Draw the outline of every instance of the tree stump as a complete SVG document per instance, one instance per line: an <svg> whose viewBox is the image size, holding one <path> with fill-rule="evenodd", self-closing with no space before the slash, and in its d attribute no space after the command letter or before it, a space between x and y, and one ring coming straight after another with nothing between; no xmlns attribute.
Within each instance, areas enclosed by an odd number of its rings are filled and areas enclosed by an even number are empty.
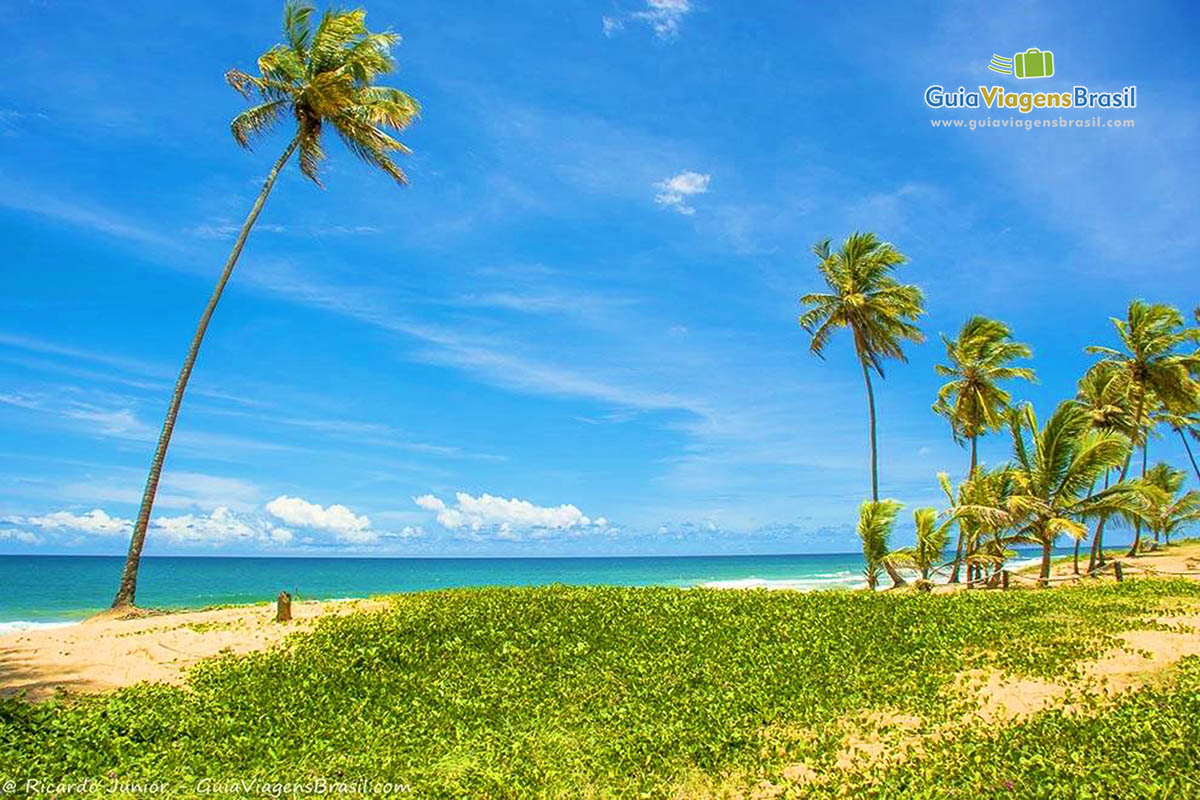
<svg viewBox="0 0 1200 800"><path fill-rule="evenodd" d="M1123 582L1123 567L1121 561L1114 561L1113 563L1115 579L1119 582Z"/></svg>
<svg viewBox="0 0 1200 800"><path fill-rule="evenodd" d="M285 591L281 591L277 597L275 622L282 622L290 621L292 619L291 606L291 595Z"/></svg>
<svg viewBox="0 0 1200 800"><path fill-rule="evenodd" d="M1003 590L1007 590L1009 587L1009 570L1002 570L1001 575L1001 585Z"/></svg>

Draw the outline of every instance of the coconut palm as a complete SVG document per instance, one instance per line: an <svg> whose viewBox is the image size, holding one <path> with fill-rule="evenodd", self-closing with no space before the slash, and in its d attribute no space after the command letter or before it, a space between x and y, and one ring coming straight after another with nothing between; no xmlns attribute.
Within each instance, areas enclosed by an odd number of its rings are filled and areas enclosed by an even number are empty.
<svg viewBox="0 0 1200 800"><path fill-rule="evenodd" d="M977 467L972 476L961 483L954 495L951 510L951 516L958 521L964 542L964 560L968 567L968 584L983 576L978 574L987 566L995 573L1012 554L1009 546L1014 542L1013 531L1020 520L1019 510L1014 505L1013 497L1017 494L1014 470L1007 464L990 470L983 467ZM950 495L952 490L943 473L940 477L945 492Z"/></svg>
<svg viewBox="0 0 1200 800"><path fill-rule="evenodd" d="M906 341L921 342L924 337L914 321L924 312L922 291L916 286L900 284L892 275L893 270L908 260L893 245L881 241L872 233L855 232L848 237L837 251L832 251L828 239L817 244L812 248L819 261L817 267L829 292L804 294L800 301L806 309L799 319L800 324L811 336L810 351L821 358L834 330L844 327L850 331L865 383L868 405L872 501L879 501L878 484L876 418L871 372L884 377L882 364L885 357L907 361L901 345Z"/></svg>
<svg viewBox="0 0 1200 800"><path fill-rule="evenodd" d="M257 59L257 76L235 69L226 74L227 82L253 105L233 119L231 127L236 144L249 149L253 141L289 121L290 138L268 175L242 227L201 318L176 383L152 462L113 608L133 606L140 558L165 456L188 381L207 327L251 230L284 165L297 153L300 173L320 186L319 170L325 155L322 135L331 128L354 155L404 185L406 177L392 156L410 151L387 131L402 131L420 114L415 99L397 89L376 85L377 80L395 68L389 49L400 40L394 33L371 33L365 25L365 11L327 11L314 26L313 8L298 2L287 2L283 17L283 41Z"/></svg>
<svg viewBox="0 0 1200 800"><path fill-rule="evenodd" d="M970 454L969 479L978 465L977 444L979 436L1002 427L1011 401L1009 393L1000 386L1000 382L1013 379L1036 380L1031 368L1011 366L1015 360L1032 357L1032 351L1028 345L1014 341L1008 326L1002 322L975 315L966 322L955 340L942 335L948 364L936 364L935 369L938 374L951 379L940 388L932 410L948 418L955 441L969 440ZM960 527L950 583L958 583L962 555L963 533Z"/></svg>
<svg viewBox="0 0 1200 800"><path fill-rule="evenodd" d="M1129 403L1130 385L1128 371L1109 362L1101 362L1092 366L1078 382L1075 401L1087 415L1094 430L1107 433L1117 433L1131 440L1136 436L1138 427L1133 420L1133 413Z"/></svg>
<svg viewBox="0 0 1200 800"><path fill-rule="evenodd" d="M1121 481L1097 493L1093 488L1101 474L1127 461L1131 447L1128 441L1116 434L1092 430L1087 414L1074 401L1064 401L1041 428L1031 405L1015 409L1010 416L1010 430L1013 441L1013 476L1016 488L1008 504L1016 530L1015 540L1039 544L1042 549L1040 580L1044 585L1049 578L1051 549L1059 536L1065 534L1077 537L1086 535L1085 520L1117 513L1131 519L1140 513L1144 504L1137 487Z"/></svg>
<svg viewBox="0 0 1200 800"><path fill-rule="evenodd" d="M1126 370L1107 362L1101 362L1092 366L1078 382L1075 401L1087 415L1092 429L1104 433L1116 433L1133 442L1138 435L1139 426L1134 422L1130 405L1130 379ZM1079 573L1078 555L1082 538L1074 538L1073 562L1075 574ZM1111 477L1111 471L1104 474L1103 488L1108 488Z"/></svg>
<svg viewBox="0 0 1200 800"><path fill-rule="evenodd" d="M1126 318L1112 320L1121 344L1120 349L1101 346L1087 347L1087 352L1103 356L1100 364L1124 373L1124 380L1128 380L1133 421L1139 430L1130 440L1130 447L1120 472L1118 483L1126 480L1135 445L1145 442L1148 431L1148 416L1156 401L1167 408L1189 408L1200 393L1200 384L1191 376L1197 369L1197 355L1179 352L1186 343L1197 341L1198 330L1184 327L1184 319L1178 310L1166 304L1150 304L1137 299L1129 305ZM1101 514L1093 538L1089 572L1102 562L1102 537L1107 517ZM1130 555L1136 554L1137 540Z"/></svg>
<svg viewBox="0 0 1200 800"><path fill-rule="evenodd" d="M1145 513L1145 519L1156 540L1163 535L1165 544L1170 545L1170 536L1190 525L1200 521L1200 491L1194 490L1182 493L1185 476L1184 471L1172 468L1166 464L1159 463L1147 471L1144 481L1147 487L1148 508Z"/></svg>
<svg viewBox="0 0 1200 800"><path fill-rule="evenodd" d="M938 512L934 507L915 508L913 515L915 528L915 543L913 547L900 549L891 553L889 560L891 563L910 567L917 570L922 580L928 581L932 571L941 561L947 540L949 527L953 519L938 522Z"/></svg>
<svg viewBox="0 0 1200 800"><path fill-rule="evenodd" d="M865 501L861 504L857 532L861 540L865 565L864 572L869 588L873 591L877 586L881 572L886 569L890 571L895 568L891 563L889 544L897 513L902 508L902 504L894 500Z"/></svg>

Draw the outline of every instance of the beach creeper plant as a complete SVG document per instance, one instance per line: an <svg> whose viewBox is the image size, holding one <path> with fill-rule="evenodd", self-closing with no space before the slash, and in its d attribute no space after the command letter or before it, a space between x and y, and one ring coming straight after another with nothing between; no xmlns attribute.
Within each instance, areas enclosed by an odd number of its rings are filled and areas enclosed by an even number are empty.
<svg viewBox="0 0 1200 800"><path fill-rule="evenodd" d="M979 437L990 431L1003 428L1011 400L1010 394L999 385L1002 381L1020 379L1032 382L1036 380L1032 368L1013 366L1015 360L1032 358L1032 349L1027 345L1013 340L1010 328L1005 323L982 316L974 316L964 324L957 338L942 337L948 363L935 365L936 374L950 379L939 390L933 410L948 419L955 442L969 441L970 450L969 479L978 465L977 445ZM950 583L958 583L963 554L963 532L960 526Z"/></svg>
<svg viewBox="0 0 1200 800"><path fill-rule="evenodd" d="M140 558L165 456L183 398L206 329L250 233L281 171L295 154L301 173L320 187L320 166L326 157L322 136L331 129L354 155L404 185L407 177L392 157L410 151L387 131L400 132L420 115L417 100L397 89L376 85L376 81L396 68L390 50L400 39L392 32L372 33L365 27L365 10L328 10L315 21L313 8L300 2L288 2L283 9L283 41L258 58L256 75L234 69L225 74L228 84L254 104L233 119L230 129L237 144L250 150L252 142L288 122L291 137L269 172L245 220L201 318L177 380L150 467L145 489L113 608L120 609L134 605Z"/></svg>
<svg viewBox="0 0 1200 800"><path fill-rule="evenodd" d="M900 284L891 273L908 259L891 244L879 240L873 232L855 232L846 238L838 250L833 252L829 239L816 243L812 250L818 259L817 269L827 287L828 292L804 294L799 300L806 309L799 319L800 326L811 335L810 352L822 358L833 331L842 327L850 330L856 356L862 368L868 403L872 501L879 501L875 404L871 373L884 377L882 363L885 358L894 358L903 362L907 360L902 348L904 341L921 343L925 338L915 322L924 312L923 292L916 286Z"/></svg>

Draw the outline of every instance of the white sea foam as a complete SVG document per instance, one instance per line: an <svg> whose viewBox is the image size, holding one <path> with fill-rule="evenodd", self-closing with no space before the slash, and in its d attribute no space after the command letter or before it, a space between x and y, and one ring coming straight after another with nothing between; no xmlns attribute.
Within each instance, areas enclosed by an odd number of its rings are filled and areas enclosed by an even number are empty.
<svg viewBox="0 0 1200 800"><path fill-rule="evenodd" d="M78 623L68 621L42 622L19 620L12 621L0 621L0 635L24 631L57 628L76 624Z"/></svg>
<svg viewBox="0 0 1200 800"><path fill-rule="evenodd" d="M752 576L746 578L725 580L709 581L702 585L708 588L731 589L747 589L762 588L772 590L794 590L805 591L826 588L860 588L866 585L860 573L846 570L836 572L820 573L800 578L778 579L769 579Z"/></svg>
<svg viewBox="0 0 1200 800"><path fill-rule="evenodd" d="M1004 568L1012 572L1028 567L1041 565L1041 557L1035 557L1010 561L1005 563Z"/></svg>

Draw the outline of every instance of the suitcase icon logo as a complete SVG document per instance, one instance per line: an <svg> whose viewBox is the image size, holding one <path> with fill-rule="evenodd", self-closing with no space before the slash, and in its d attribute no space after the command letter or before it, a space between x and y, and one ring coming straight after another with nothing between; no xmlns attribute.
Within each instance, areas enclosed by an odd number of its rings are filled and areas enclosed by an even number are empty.
<svg viewBox="0 0 1200 800"><path fill-rule="evenodd" d="M988 67L992 71L1003 74L1015 75L1018 79L1039 78L1050 77L1054 75L1054 59L1052 51L1043 51L1037 48L1030 48L1022 53L1017 53L1010 58L994 54Z"/></svg>

